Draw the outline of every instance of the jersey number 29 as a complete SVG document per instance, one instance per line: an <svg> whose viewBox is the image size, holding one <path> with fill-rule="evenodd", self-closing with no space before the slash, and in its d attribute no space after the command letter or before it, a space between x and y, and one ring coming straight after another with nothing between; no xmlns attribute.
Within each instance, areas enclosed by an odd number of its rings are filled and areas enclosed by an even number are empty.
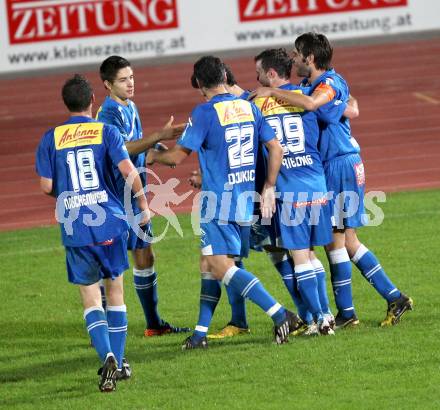
<svg viewBox="0 0 440 410"><path fill-rule="evenodd" d="M305 152L305 138L302 118L298 115L286 115L281 118L279 117L270 117L265 119L273 129L284 151L284 156L288 155L289 153L298 154Z"/></svg>

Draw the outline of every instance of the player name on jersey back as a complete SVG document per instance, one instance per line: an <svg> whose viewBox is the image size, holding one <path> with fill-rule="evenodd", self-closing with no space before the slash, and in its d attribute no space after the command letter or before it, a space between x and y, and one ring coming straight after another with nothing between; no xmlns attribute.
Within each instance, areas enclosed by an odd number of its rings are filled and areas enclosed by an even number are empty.
<svg viewBox="0 0 440 410"><path fill-rule="evenodd" d="M54 131L55 145L57 151L62 149L88 145L97 145L102 143L103 123L78 123L74 124L69 124L56 127Z"/></svg>

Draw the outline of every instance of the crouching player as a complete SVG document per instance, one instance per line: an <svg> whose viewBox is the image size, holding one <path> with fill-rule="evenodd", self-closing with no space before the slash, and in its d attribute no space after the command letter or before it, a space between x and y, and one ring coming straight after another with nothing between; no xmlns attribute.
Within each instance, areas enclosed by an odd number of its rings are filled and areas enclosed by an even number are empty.
<svg viewBox="0 0 440 410"><path fill-rule="evenodd" d="M112 176L107 171L110 164L117 166L125 179L130 175L133 192L139 192L138 205L142 211L140 225L145 225L149 220L149 210L138 173L130 160L122 138L115 127L94 121L92 115L93 91L88 81L80 75L76 75L65 83L62 89L62 98L71 116L65 123L47 131L41 140L36 153L36 169L40 179L40 185L43 192L56 198L57 202L56 211L61 230L62 240L66 253L66 262L69 282L78 285L84 309L84 317L89 335L103 365L100 371L99 389L103 392L115 391L118 366L122 366L127 329L127 317L123 294L123 272L129 267L126 248L128 226L123 208L117 197ZM106 314L101 305L100 279L105 279L108 306Z"/></svg>

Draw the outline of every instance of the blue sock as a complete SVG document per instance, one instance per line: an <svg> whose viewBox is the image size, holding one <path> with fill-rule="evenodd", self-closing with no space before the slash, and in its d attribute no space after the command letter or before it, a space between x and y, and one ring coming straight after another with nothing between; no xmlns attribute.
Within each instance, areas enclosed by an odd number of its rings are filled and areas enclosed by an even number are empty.
<svg viewBox="0 0 440 410"><path fill-rule="evenodd" d="M216 307L221 295L221 286L219 281L210 273L203 272L201 275L201 284L200 299L199 316L197 324L192 337L199 338L206 336L211 321Z"/></svg>
<svg viewBox="0 0 440 410"><path fill-rule="evenodd" d="M84 317L86 324L87 330L92 341L93 345L99 356L102 362L106 359L108 353L112 352L110 344L109 336L107 319L103 309L100 305L86 309L84 312Z"/></svg>
<svg viewBox="0 0 440 410"><path fill-rule="evenodd" d="M248 328L247 318L246 311L246 300L238 293L231 288L230 287L226 287L228 298L229 303L231 307L231 323L238 327L243 328ZM235 264L239 269L244 269L244 265L241 258L234 258Z"/></svg>
<svg viewBox="0 0 440 410"><path fill-rule="evenodd" d="M361 272L362 274L381 296L390 303L397 299L402 295L386 274L375 255L367 248L362 243L351 260Z"/></svg>
<svg viewBox="0 0 440 410"><path fill-rule="evenodd" d="M297 265L294 270L298 288L302 298L307 302L308 310L312 313L313 317L317 322L322 319L323 314L320 303L319 298L317 281L313 266L310 262L305 264Z"/></svg>
<svg viewBox="0 0 440 410"><path fill-rule="evenodd" d="M331 277L336 306L340 315L345 318L349 318L355 314L353 304L351 280L351 264L349 256L345 247L328 252L328 257L330 264Z"/></svg>
<svg viewBox="0 0 440 410"><path fill-rule="evenodd" d="M99 282L100 289L101 295L102 306L105 312L107 304L106 301L106 296L104 283L102 279Z"/></svg>
<svg viewBox="0 0 440 410"><path fill-rule="evenodd" d="M303 299L302 299L297 287L297 282L294 273L294 266L293 261L287 251L281 252L266 252L274 266L280 274L285 285L298 311L298 313L302 320L307 323L311 323L313 320L312 314L308 310L307 305Z"/></svg>
<svg viewBox="0 0 440 410"><path fill-rule="evenodd" d="M147 326L146 328L157 329L161 326L161 321L157 309L158 300L157 289L157 275L153 267L140 270L133 267L133 272L134 284L137 294L142 306Z"/></svg>
<svg viewBox="0 0 440 410"><path fill-rule="evenodd" d="M107 306L107 316L109 337L111 349L115 356L120 369L121 368L124 355L127 331L127 320L126 305L119 306Z"/></svg>
<svg viewBox="0 0 440 410"><path fill-rule="evenodd" d="M240 269L233 265L224 275L223 282L226 287L230 287L234 289L244 297L249 299L261 308L271 317L275 324L280 324L285 319L286 311L265 289L258 279L251 273L243 269Z"/></svg>
<svg viewBox="0 0 440 410"><path fill-rule="evenodd" d="M324 314L330 314L331 312L329 304L329 300L327 292L326 281L326 273L324 268L320 260L316 258L311 259L311 264L312 263L317 280L319 298L322 310Z"/></svg>

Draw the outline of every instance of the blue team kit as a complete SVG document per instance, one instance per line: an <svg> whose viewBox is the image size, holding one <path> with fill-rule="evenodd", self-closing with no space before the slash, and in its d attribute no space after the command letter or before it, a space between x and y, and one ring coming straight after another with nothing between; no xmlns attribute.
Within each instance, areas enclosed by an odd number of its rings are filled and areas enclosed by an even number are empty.
<svg viewBox="0 0 440 410"><path fill-rule="evenodd" d="M121 104L107 96L98 111L96 117L99 121L116 126L121 134L124 142L137 141L143 137L142 128L139 114L136 106L134 102L129 99L127 105ZM129 250L145 248L149 246L153 235L151 222L141 228L134 223L130 223L129 236L127 246ZM113 171L116 183L117 193L122 204L124 204L124 193L125 181L117 168L113 166ZM130 159L138 170L145 168L145 152L134 155L130 155ZM140 213L136 200L132 194L131 199L131 207L134 215ZM146 186L147 180L145 172L138 172L144 187Z"/></svg>
<svg viewBox="0 0 440 410"><path fill-rule="evenodd" d="M324 169L328 191L332 194L333 199L331 203L334 208L332 212L333 216L333 225L340 228L345 227L355 228L364 225L366 221L364 206L365 180L364 168L360 154L360 148L351 133L350 120L343 115L350 93L346 81L332 69L325 72L307 87L312 94L315 88L329 93L331 97L330 101L322 106L317 111L318 119L321 130L321 135L319 143L319 150L324 165ZM306 80L301 84L306 87Z"/></svg>
<svg viewBox="0 0 440 410"><path fill-rule="evenodd" d="M200 206L203 232L201 245L203 254L224 254L239 255L243 253L240 235L248 235L250 229L243 230L237 225L249 226L253 218L255 183L255 167L258 145L271 140L275 137L273 130L262 117L261 113L253 103L236 97L230 94L221 94L215 96L208 102L199 105L193 110L189 123L177 143L181 146L198 153L200 166L203 175L202 184L203 193ZM209 213L209 223L202 223ZM212 224L216 226L209 227L205 224ZM230 236L236 238L226 240ZM234 226L228 228L228 223ZM223 231L229 229L228 233Z"/></svg>
<svg viewBox="0 0 440 410"><path fill-rule="evenodd" d="M128 227L124 210L116 194L114 175L107 172L111 165L116 166L121 161L129 158L124 143L115 127L97 122L87 117L71 117L66 123L48 131L43 137L36 152L36 170L40 176L53 180L54 193L57 199L57 216L61 226L62 243L66 247L69 278L73 283L94 283L97 276L107 277L118 276L128 267L127 257L118 247L124 242ZM108 271L94 271L91 277L84 277L82 265L87 262L92 266L99 266L99 261L109 251L102 249L82 255L86 258L82 264L72 265L72 261L78 261L79 247L87 247L93 245L104 247L109 246L118 248L110 265L104 261L102 266L109 266ZM110 266L116 266L112 272ZM79 276L75 277L76 268Z"/></svg>

